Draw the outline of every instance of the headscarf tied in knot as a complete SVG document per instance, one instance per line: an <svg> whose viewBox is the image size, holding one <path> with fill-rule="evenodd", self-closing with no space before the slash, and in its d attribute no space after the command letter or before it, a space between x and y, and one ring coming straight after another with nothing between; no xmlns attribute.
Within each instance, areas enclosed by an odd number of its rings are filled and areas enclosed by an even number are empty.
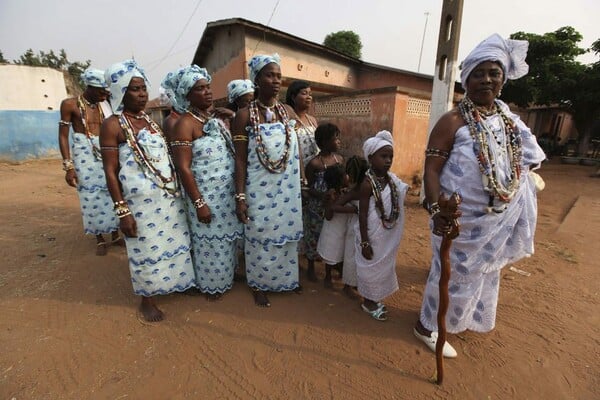
<svg viewBox="0 0 600 400"><path fill-rule="evenodd" d="M364 142L363 147L363 151L365 159L369 159L367 158L383 147L388 146L393 146L393 138L391 132L384 130L379 132L373 137L371 137Z"/></svg>
<svg viewBox="0 0 600 400"><path fill-rule="evenodd" d="M250 80L254 83L256 82L256 78L259 72L267 65L271 63L275 63L280 65L280 57L276 52L272 55L259 55L252 57L248 63L249 69Z"/></svg>
<svg viewBox="0 0 600 400"><path fill-rule="evenodd" d="M108 88L105 78L105 74L103 70L96 69L92 68L87 68L81 75L81 79L85 86L89 86L101 88Z"/></svg>
<svg viewBox="0 0 600 400"><path fill-rule="evenodd" d="M475 47L461 64L461 82L464 89L467 90L467 80L472 71L482 62L491 61L500 63L504 73L504 84L508 79L515 80L527 74L529 70L529 66L525 61L529 45L528 41L522 40L504 39L498 34L493 34Z"/></svg>
<svg viewBox="0 0 600 400"><path fill-rule="evenodd" d="M150 84L143 69L139 66L135 60L125 60L125 61L113 64L105 72L105 78L110 90L111 106L114 114L118 115L122 114L123 106L122 100L132 78L142 78L148 87Z"/></svg>
<svg viewBox="0 0 600 400"><path fill-rule="evenodd" d="M234 80L228 83L227 88L228 103L233 103L239 97L244 95L248 93L253 93L255 89L252 81L247 79L246 80L238 79L239 80Z"/></svg>
<svg viewBox="0 0 600 400"><path fill-rule="evenodd" d="M161 83L161 87L164 89L164 93L167 97L172 107L179 113L185 112L177 102L175 93L179 84L181 77L184 72L184 68L179 68L179 69L169 72L165 77Z"/></svg>
<svg viewBox="0 0 600 400"><path fill-rule="evenodd" d="M181 69L181 72L177 86L175 90L175 102L178 112L184 112L188 110L190 106L190 101L186 98L189 92L198 80L205 79L209 84L211 81L211 77L205 68L202 68L196 65L191 65Z"/></svg>

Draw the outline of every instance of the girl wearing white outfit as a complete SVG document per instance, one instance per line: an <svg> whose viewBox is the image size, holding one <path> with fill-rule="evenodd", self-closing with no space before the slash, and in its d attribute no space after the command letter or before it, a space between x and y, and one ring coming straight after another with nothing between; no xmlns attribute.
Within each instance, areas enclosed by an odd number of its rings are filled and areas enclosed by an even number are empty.
<svg viewBox="0 0 600 400"><path fill-rule="evenodd" d="M355 240L356 262L358 282L358 291L364 298L362 309L376 319L382 321L387 319L387 310L381 300L398 290L398 285L395 268L397 252L403 232L404 216L403 204L408 185L403 182L389 171L393 158L393 141L391 133L387 131L381 131L374 137L367 139L363 146L364 156L369 159L370 168L366 174L366 178L360 188L359 213L359 224L355 228L356 239Z"/></svg>

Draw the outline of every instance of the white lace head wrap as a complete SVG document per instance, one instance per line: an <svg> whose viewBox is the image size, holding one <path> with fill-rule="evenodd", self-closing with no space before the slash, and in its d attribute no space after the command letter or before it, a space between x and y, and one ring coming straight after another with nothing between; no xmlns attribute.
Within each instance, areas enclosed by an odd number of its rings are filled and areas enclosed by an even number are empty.
<svg viewBox="0 0 600 400"><path fill-rule="evenodd" d="M364 142L363 147L363 151L365 159L369 159L367 158L383 147L388 146L393 146L393 138L391 132L384 130L379 132L373 137L371 137Z"/></svg>
<svg viewBox="0 0 600 400"><path fill-rule="evenodd" d="M105 78L104 74L105 74L103 70L96 69L92 68L88 68L81 74L81 79L85 86L89 86L101 88L108 88Z"/></svg>
<svg viewBox="0 0 600 400"><path fill-rule="evenodd" d="M279 56L276 52L272 55L259 55L255 56L248 62L250 79L254 83L256 82L256 78L259 72L267 65L271 63L275 63L279 65L281 61Z"/></svg>
<svg viewBox="0 0 600 400"><path fill-rule="evenodd" d="M113 64L105 72L105 78L111 92L110 101L114 114L118 115L122 114L123 106L122 100L132 78L142 78L147 86L150 85L143 69L137 64L135 60L125 60L125 61Z"/></svg>
<svg viewBox="0 0 600 400"><path fill-rule="evenodd" d="M246 80L240 79L232 80L227 86L227 94L229 103L233 103L239 97L244 95L248 93L253 93L255 89L252 81L247 79Z"/></svg>
<svg viewBox="0 0 600 400"><path fill-rule="evenodd" d="M498 34L493 34L475 47L461 64L461 82L464 89L467 90L467 80L472 71L481 63L487 61L499 62L504 72L504 83L508 79L517 79L527 74L530 69L525 61L529 43L523 40L504 39Z"/></svg>

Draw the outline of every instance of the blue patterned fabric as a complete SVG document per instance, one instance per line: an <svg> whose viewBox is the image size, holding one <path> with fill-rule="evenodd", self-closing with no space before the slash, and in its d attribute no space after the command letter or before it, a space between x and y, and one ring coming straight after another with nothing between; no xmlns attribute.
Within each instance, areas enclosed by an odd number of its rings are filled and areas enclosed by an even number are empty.
<svg viewBox="0 0 600 400"><path fill-rule="evenodd" d="M317 247L324 220L324 214L323 199L310 196L308 199L303 211L303 217L304 239L305 246L304 250L306 258L313 261L317 259L319 255L317 251ZM329 189L324 179L325 169L314 172L314 181L311 189L323 194Z"/></svg>
<svg viewBox="0 0 600 400"><path fill-rule="evenodd" d="M204 79L209 83L211 82L211 77L205 68L198 67L197 65L191 65L181 69L179 73L179 77L176 88L174 92L177 106L181 109L180 113L186 111L190 106L190 102L187 98L188 94L197 81Z"/></svg>
<svg viewBox="0 0 600 400"><path fill-rule="evenodd" d="M112 232L118 230L119 222L113 209L113 202L107 188L106 180L103 168L102 160L97 160L94 155L89 141L85 134L81 133L72 133L71 152L78 180L77 189L79 197L81 212L83 219L84 233L96 235ZM99 148L99 138L96 136L91 136L90 138L95 146Z"/></svg>
<svg viewBox="0 0 600 400"><path fill-rule="evenodd" d="M267 65L271 63L275 63L279 65L281 61L279 56L276 52L272 55L257 55L251 58L252 59L248 62L250 79L254 83L256 82L256 78L259 72Z"/></svg>
<svg viewBox="0 0 600 400"><path fill-rule="evenodd" d="M179 84L181 78L184 72L184 68L179 68L179 69L167 73L167 74L161 83L161 87L164 89L165 93L169 100L172 106L177 112L182 113L187 110L177 103L177 98L175 93Z"/></svg>
<svg viewBox="0 0 600 400"><path fill-rule="evenodd" d="M125 61L111 65L105 72L105 79L110 89L110 103L114 114L119 115L122 113L123 107L122 101L125 93L132 78L142 78L148 87L150 84L143 69L133 60L125 60Z"/></svg>
<svg viewBox="0 0 600 400"><path fill-rule="evenodd" d="M239 97L249 93L254 93L255 89L253 82L250 80L239 79L237 80L233 80L228 83L227 88L228 103L233 103Z"/></svg>
<svg viewBox="0 0 600 400"><path fill-rule="evenodd" d="M194 272L190 250L190 238L183 199L168 194L147 177L134 158L131 148L125 143L119 146L119 178L125 199L136 221L137 227L137 237L125 238L132 284L135 294L146 296L184 291L195 286ZM147 154L156 161L154 165L168 176L170 170L166 144L161 135L150 133L146 128L137 133L138 142Z"/></svg>
<svg viewBox="0 0 600 400"><path fill-rule="evenodd" d="M248 127L249 139L246 190L249 220L245 227L245 247L247 278L249 286L267 291L281 291L292 290L299 287L297 242L301 239L303 233L298 146L296 135L291 133L290 154L285 171L281 173L270 173L259 161L256 149L257 145L256 135L260 134L270 159L279 159L284 150L285 136L285 126L280 122L269 124L259 124L259 133Z"/></svg>
<svg viewBox="0 0 600 400"><path fill-rule="evenodd" d="M85 86L89 86L101 88L108 88L105 78L105 74L103 70L89 68L84 71L80 77Z"/></svg>
<svg viewBox="0 0 600 400"><path fill-rule="evenodd" d="M467 125L456 131L454 146L440 175L441 191L448 196L455 191L461 195L460 235L453 241L450 257L452 269L449 285L450 302L447 317L447 330L453 334L467 330L487 332L494 328L498 294L499 271L506 265L532 255L534 251L534 236L537 219L537 199L535 186L529 178L529 166L541 163L546 157L537 143L535 137L518 116L507 110L509 117L515 121L516 128L520 130L523 141L523 157L521 179L519 190L502 213L486 212L489 196L484 190L478 162L473 150L473 142ZM441 237L431 234L433 256L428 280L425 289L421 311L421 322L428 330L437 331L437 307L439 295L440 258L439 253ZM500 168L499 179L504 180L510 167L507 161L499 157L496 161ZM493 127L502 123L498 114L487 118L486 122ZM495 151L499 151L493 134L489 134L488 141ZM500 204L496 198L495 206Z"/></svg>
<svg viewBox="0 0 600 400"><path fill-rule="evenodd" d="M213 118L208 120L203 129L204 135L194 140L192 148L192 162L191 167L197 186L212 214L211 224L203 224L198 221L196 210L191 199L187 196L188 208L188 218L191 230L195 274L198 288L203 292L212 294L223 293L232 287L234 271L237 263L236 258L237 242L243 235L243 228L235 213L236 207L234 196L234 160L227 143L229 132L220 119Z"/></svg>

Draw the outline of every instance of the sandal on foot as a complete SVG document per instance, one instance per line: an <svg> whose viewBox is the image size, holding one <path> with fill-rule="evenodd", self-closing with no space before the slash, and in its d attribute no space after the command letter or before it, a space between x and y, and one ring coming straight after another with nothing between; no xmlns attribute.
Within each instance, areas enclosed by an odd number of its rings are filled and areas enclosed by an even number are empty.
<svg viewBox="0 0 600 400"><path fill-rule="evenodd" d="M361 308L367 313L371 315L371 317L379 321L386 321L387 319L387 315L386 317L387 311L384 305L380 303L377 303L378 307L374 310L370 310L363 304L361 304Z"/></svg>

